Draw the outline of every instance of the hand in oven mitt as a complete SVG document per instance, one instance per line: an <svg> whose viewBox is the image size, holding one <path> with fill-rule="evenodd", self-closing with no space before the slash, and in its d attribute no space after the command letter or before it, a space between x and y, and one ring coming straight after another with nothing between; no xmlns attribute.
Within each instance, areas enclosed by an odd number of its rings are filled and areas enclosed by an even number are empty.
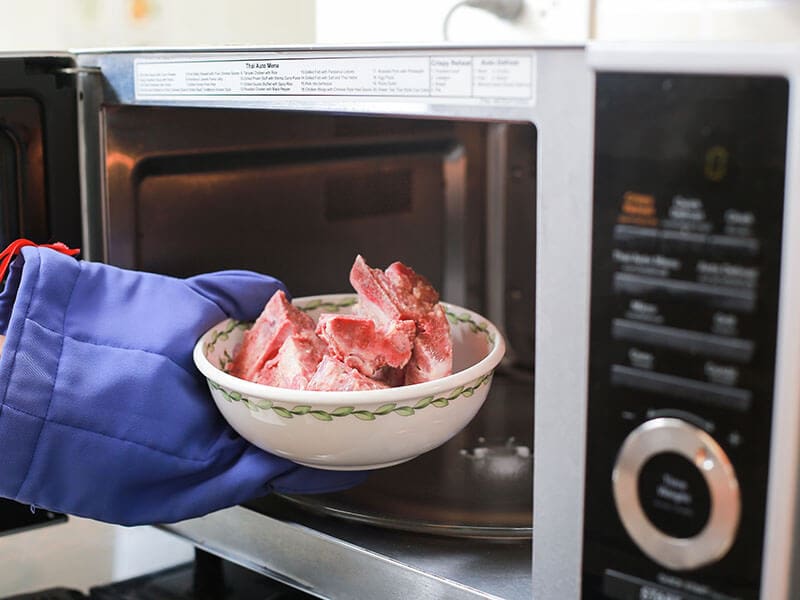
<svg viewBox="0 0 800 600"><path fill-rule="evenodd" d="M172 522L197 516L271 492L314 493L347 488L363 480L364 474L315 470L266 453L240 438L218 413L204 380L192 362L193 345L203 332L227 316L248 321L256 318L268 298L284 285L273 278L246 271L224 271L183 279L126 270L98 263L79 261L47 247L25 247L12 264L0 300L0 331L7 335L0 362L0 496L52 510L125 525Z"/></svg>

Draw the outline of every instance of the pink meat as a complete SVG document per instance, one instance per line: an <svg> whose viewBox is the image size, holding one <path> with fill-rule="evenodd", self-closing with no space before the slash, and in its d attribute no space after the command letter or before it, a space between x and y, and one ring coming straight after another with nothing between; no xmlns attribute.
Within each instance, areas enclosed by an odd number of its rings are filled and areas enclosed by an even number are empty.
<svg viewBox="0 0 800 600"><path fill-rule="evenodd" d="M275 357L286 339L292 335L305 331L313 332L315 325L313 319L292 305L282 291L278 291L270 299L251 329L246 332L241 346L233 359L229 372L233 375L247 380L254 381L267 361Z"/></svg>
<svg viewBox="0 0 800 600"><path fill-rule="evenodd" d="M306 386L306 390L325 391L354 391L380 389L387 388L386 384L367 377L330 355L325 355L313 376Z"/></svg>
<svg viewBox="0 0 800 600"><path fill-rule="evenodd" d="M359 295L359 306L362 313L383 322L395 320L416 320L428 314L439 301L439 294L426 279L401 262L394 262L384 272L379 269L369 267L361 255L357 255L351 271L349 280Z"/></svg>
<svg viewBox="0 0 800 600"><path fill-rule="evenodd" d="M449 375L452 371L452 346L448 322L437 292L427 280L402 263L396 261L384 271L372 268L358 255L350 272L350 281L360 297L356 315L321 315L318 325L307 315L293 306L281 291L272 296L254 325L246 334L230 368L231 374L263 384L287 388L317 390L354 390L379 389L428 381Z"/></svg>
<svg viewBox="0 0 800 600"><path fill-rule="evenodd" d="M376 320L380 324L403 319L400 311L394 299L391 283L384 273L379 269L374 269L368 266L361 255L358 255L351 269L350 276L350 283L359 295L359 312Z"/></svg>
<svg viewBox="0 0 800 600"><path fill-rule="evenodd" d="M306 330L288 337L281 346L275 357L267 361L255 379L257 383L273 386L294 389L304 389L315 373L326 351L326 344L311 331Z"/></svg>
<svg viewBox="0 0 800 600"><path fill-rule="evenodd" d="M411 356L416 330L415 322L410 320L398 321L391 321L383 327L376 326L375 321L366 316L329 314L324 314L319 317L316 332L328 345L328 352L350 367L357 369L360 373L369 377L375 377L378 371L386 366L398 369L404 367Z"/></svg>
<svg viewBox="0 0 800 600"><path fill-rule="evenodd" d="M424 382L443 377L452 373L453 350L450 335L449 322L441 305L437 305L433 310L417 321L417 335L415 339L413 352L405 371L405 385Z"/></svg>
<svg viewBox="0 0 800 600"><path fill-rule="evenodd" d="M393 262L385 271L385 275L391 286L393 299L403 318L418 320L423 318L432 311L439 300L439 294L426 278L418 274L414 270L400 262Z"/></svg>

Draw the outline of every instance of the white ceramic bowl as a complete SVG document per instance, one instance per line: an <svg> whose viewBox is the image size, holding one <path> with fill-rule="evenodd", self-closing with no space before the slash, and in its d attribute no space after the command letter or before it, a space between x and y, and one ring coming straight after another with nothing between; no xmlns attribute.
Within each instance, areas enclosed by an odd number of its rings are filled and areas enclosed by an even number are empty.
<svg viewBox="0 0 800 600"><path fill-rule="evenodd" d="M216 405L229 424L243 437L260 448L304 465L333 470L357 470L387 467L407 461L446 442L468 424L486 399L494 371L505 353L505 343L495 326L481 316L467 309L443 303L449 319L454 353L454 374L437 380L406 386L385 389L347 392L294 390L263 385L240 379L225 372L250 324L228 319L214 326L199 339L194 350L194 362L207 380ZM354 294L341 294L298 298L292 302L315 319L323 312L350 312L358 300Z"/></svg>

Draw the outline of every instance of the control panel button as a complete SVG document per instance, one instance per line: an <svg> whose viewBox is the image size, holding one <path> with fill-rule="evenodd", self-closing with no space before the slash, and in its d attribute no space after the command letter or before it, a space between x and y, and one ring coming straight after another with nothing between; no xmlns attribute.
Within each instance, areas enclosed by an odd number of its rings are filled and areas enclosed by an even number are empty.
<svg viewBox="0 0 800 600"><path fill-rule="evenodd" d="M668 230L661 231L661 238L663 242L663 247L666 251L698 253L702 252L707 244L708 238L707 234Z"/></svg>
<svg viewBox="0 0 800 600"><path fill-rule="evenodd" d="M621 365L611 365L611 384L636 390L660 394L678 399L690 400L712 406L732 409L742 413L749 410L752 403L752 392L749 390L695 380L678 376L654 372Z"/></svg>
<svg viewBox="0 0 800 600"><path fill-rule="evenodd" d="M726 310L733 310L749 313L754 312L756 305L756 293L754 289L738 288L680 280L669 279L617 272L614 276L614 292L649 297L661 297L673 300L695 302L700 302L710 307Z"/></svg>
<svg viewBox="0 0 800 600"><path fill-rule="evenodd" d="M643 323L625 319L614 319L612 323L612 338L625 341L646 344L662 348L684 352L694 355L700 355L743 363L747 363L752 359L754 351L754 343L750 340L734 338L677 328Z"/></svg>
<svg viewBox="0 0 800 600"><path fill-rule="evenodd" d="M673 230L622 224L618 224L614 226L613 237L617 247L645 251L660 251L679 254L694 253L716 258L753 258L759 255L760 249L760 241L756 238L750 237L716 234L710 234Z"/></svg>
<svg viewBox="0 0 800 600"><path fill-rule="evenodd" d="M722 235L710 235L708 238L708 247L709 251L707 255L716 258L751 258L757 256L760 251L760 243L758 239L749 237L741 237Z"/></svg>
<svg viewBox="0 0 800 600"><path fill-rule="evenodd" d="M644 511L649 520L660 530L670 536L677 538L690 538L699 534L707 524L710 513L710 492L701 472L692 461L677 453L665 452L652 457L642 466L638 482L638 495Z"/></svg>
<svg viewBox="0 0 800 600"><path fill-rule="evenodd" d="M621 248L630 249L635 249L643 251L654 251L658 249L660 237L657 229L650 227L644 227L619 224L615 226L613 236L617 246Z"/></svg>
<svg viewBox="0 0 800 600"><path fill-rule="evenodd" d="M740 520L741 502L738 481L726 453L708 433L680 419L674 418L658 418L643 423L628 435L620 448L612 474L612 483L615 505L625 530L644 553L662 566L675 570L691 570L715 562L724 556L733 544Z"/></svg>
<svg viewBox="0 0 800 600"><path fill-rule="evenodd" d="M633 599L640 600L708 600L707 596L702 597L682 590L675 590L650 581L611 569L607 569L604 574L603 581L603 592L606 597L616 600L629 600ZM727 600L721 596L719 600Z"/></svg>

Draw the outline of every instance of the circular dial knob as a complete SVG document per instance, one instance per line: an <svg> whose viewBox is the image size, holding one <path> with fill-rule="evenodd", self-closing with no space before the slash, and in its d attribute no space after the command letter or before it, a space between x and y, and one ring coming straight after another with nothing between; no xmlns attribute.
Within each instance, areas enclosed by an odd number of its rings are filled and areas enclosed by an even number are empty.
<svg viewBox="0 0 800 600"><path fill-rule="evenodd" d="M658 418L643 423L628 435L619 451L612 475L614 499L621 520L627 532L643 552L662 566L675 570L695 569L718 560L724 556L733 544L739 524L741 504L739 486L734 470L725 452L709 434L683 420L675 418Z"/></svg>

